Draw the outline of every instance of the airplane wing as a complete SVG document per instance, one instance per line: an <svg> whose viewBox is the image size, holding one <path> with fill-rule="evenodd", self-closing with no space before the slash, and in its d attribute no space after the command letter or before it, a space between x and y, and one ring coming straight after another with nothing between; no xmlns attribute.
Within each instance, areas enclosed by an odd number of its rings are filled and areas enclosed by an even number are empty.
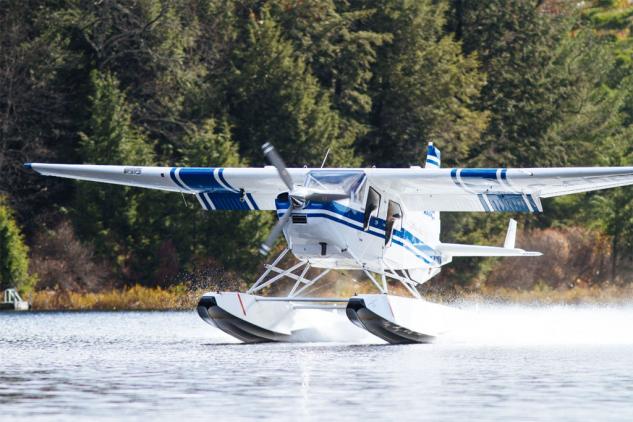
<svg viewBox="0 0 633 422"><path fill-rule="evenodd" d="M491 168L477 168L427 169L417 168L384 170L369 176L369 182L381 186L383 189L397 191L409 210L465 211L484 212L542 212L541 199L558 196L629 185L633 185L633 167L571 167L569 168L525 168L521 169Z"/></svg>
<svg viewBox="0 0 633 422"><path fill-rule="evenodd" d="M557 196L629 185L633 184L633 167L593 167L509 169L503 168L430 168L413 167L404 169L367 168L345 169L287 168L293 183L299 185L304 183L307 175L321 172L364 173L363 182L401 198L408 210L416 211L529 212L542 212L541 199ZM260 168L214 168L152 167L51 164L28 163L24 166L45 175L186 193L196 195L202 207L208 210L275 210L275 200L278 194L289 191L275 168L271 166Z"/></svg>
<svg viewBox="0 0 633 422"><path fill-rule="evenodd" d="M254 168L199 168L87 165L26 163L25 167L43 175L153 189L191 194L195 195L203 208L207 210L275 210L275 197L288 190L274 167ZM308 169L300 169L288 169L291 177L295 183L302 184Z"/></svg>

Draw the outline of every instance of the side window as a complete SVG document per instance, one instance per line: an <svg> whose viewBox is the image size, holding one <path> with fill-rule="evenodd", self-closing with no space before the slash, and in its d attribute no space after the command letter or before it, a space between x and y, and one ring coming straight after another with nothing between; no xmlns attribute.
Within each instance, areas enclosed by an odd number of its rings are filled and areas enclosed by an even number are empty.
<svg viewBox="0 0 633 422"><path fill-rule="evenodd" d="M369 228L370 222L372 216L376 216L378 215L381 198L381 196L376 190L369 186L365 208L363 224L363 228L366 232Z"/></svg>
<svg viewBox="0 0 633 422"><path fill-rule="evenodd" d="M385 245L390 245L391 240L395 229L401 229L402 225L402 211L401 206L397 203L390 200L388 204L386 223L385 236Z"/></svg>

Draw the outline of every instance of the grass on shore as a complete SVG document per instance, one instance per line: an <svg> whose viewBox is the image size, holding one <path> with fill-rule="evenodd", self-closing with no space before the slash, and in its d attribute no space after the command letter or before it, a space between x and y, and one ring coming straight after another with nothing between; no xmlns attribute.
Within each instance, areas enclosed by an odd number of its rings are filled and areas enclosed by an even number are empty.
<svg viewBox="0 0 633 422"><path fill-rule="evenodd" d="M67 292L58 290L36 291L31 296L33 310L176 310L193 309L204 292L200 290L192 290L183 285L179 285L165 289L158 287L153 288L137 285L128 288L92 293ZM428 300L443 303L452 303L461 301L530 304L538 305L557 304L608 304L612 305L633 303L633 285L623 286L609 286L599 287L579 287L563 290L553 290L541 286L528 291L502 288L483 287L474 291L457 291L450 294L441 294L433 293L425 295ZM342 297L354 295L346 290L323 295L330 297L334 294ZM395 294L404 294L404 292L394 291ZM364 288L357 293L365 293Z"/></svg>
<svg viewBox="0 0 633 422"><path fill-rule="evenodd" d="M165 289L158 287L145 287L137 285L128 288L92 293L71 292L56 290L37 291L32 294L32 309L37 310L160 310L193 309L203 292L192 291L181 285Z"/></svg>

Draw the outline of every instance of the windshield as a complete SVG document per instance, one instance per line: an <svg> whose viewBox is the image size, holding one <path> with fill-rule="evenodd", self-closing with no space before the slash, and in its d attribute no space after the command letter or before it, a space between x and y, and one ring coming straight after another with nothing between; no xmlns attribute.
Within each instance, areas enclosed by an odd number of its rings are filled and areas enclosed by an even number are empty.
<svg viewBox="0 0 633 422"><path fill-rule="evenodd" d="M332 192L339 192L349 194L352 199L354 199L362 186L366 176L362 170L313 170L306 175L305 187Z"/></svg>

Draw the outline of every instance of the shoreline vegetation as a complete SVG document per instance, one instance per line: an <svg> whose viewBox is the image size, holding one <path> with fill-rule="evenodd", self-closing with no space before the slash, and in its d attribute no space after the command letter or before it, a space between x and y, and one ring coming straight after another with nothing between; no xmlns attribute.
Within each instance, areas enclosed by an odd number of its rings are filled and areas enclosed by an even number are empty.
<svg viewBox="0 0 633 422"><path fill-rule="evenodd" d="M152 310L183 310L194 309L200 297L209 290L188 289L184 284L168 288L135 286L92 293L55 290L45 290L33 292L29 298L33 311L92 311L96 310L111 311ZM448 292L423 294L424 299L445 304L474 303L493 303L541 306L548 305L602 305L615 306L633 303L633 285L617 286L610 285L599 287L578 287L562 290L538 286L530 290L482 287L476 290L455 290ZM345 296L345 292L339 292L338 296ZM357 292L365 292L363 288ZM395 294L402 294L396 290ZM355 293L346 293L351 296Z"/></svg>

